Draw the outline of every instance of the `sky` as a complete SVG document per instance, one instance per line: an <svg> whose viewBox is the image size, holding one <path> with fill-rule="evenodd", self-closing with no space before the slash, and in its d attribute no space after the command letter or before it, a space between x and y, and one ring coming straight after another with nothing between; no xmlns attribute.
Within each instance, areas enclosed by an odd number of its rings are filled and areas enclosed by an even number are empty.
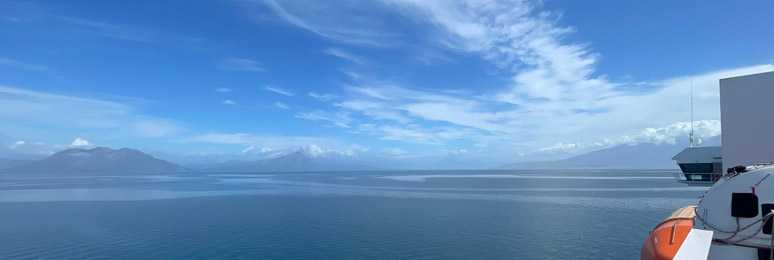
<svg viewBox="0 0 774 260"><path fill-rule="evenodd" d="M702 138L720 135L718 79L774 70L774 33L771 29L774 2L765 0L716 1L497 1L493 0L459 1L392 0L358 1L235 0L191 1L0 1L0 158L40 158L70 147L130 147L182 164L268 158L300 149L315 157L374 163L470 168L492 167L502 163L557 159L624 144L686 144L690 124L690 96L693 87L695 131Z"/></svg>

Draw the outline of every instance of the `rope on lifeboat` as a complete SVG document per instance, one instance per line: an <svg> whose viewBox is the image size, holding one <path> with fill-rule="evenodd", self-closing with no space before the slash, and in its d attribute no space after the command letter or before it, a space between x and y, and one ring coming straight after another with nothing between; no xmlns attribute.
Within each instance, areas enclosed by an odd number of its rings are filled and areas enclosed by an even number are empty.
<svg viewBox="0 0 774 260"><path fill-rule="evenodd" d="M737 244L745 241L750 239L754 237L762 231L763 225L759 225L756 231L751 235L740 239L736 241L731 241L738 233L746 230L750 228L759 223L764 222L774 217L774 209L772 212L768 213L761 218L741 228L739 226L738 217L737 220L737 229L734 231L728 231L717 228L708 223L702 218L700 214L696 214L696 218L698 218L701 222L712 230L724 233L729 233L733 234L729 237L724 239L714 239L714 241L729 244ZM773 237L772 241L774 241L774 234ZM697 211L698 207L694 210ZM771 247L774 248L774 246ZM771 251L774 252L774 250Z"/></svg>

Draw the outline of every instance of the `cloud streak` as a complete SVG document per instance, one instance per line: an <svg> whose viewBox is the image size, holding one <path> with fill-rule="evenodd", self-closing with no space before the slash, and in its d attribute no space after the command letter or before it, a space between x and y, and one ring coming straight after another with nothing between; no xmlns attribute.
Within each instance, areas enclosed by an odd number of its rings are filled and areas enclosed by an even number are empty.
<svg viewBox="0 0 774 260"><path fill-rule="evenodd" d="M360 31L378 32L383 29L378 25L361 22L352 27L344 21L325 18L334 12L336 16L359 17L377 16L387 11L399 14L432 37L418 39L414 44L458 55L475 55L497 67L510 81L485 93L456 93L433 90L435 86L415 86L395 82L374 72L353 74L347 71L351 81L343 85L345 92L331 110L300 113L296 117L319 121L336 122L334 114L347 113L346 123L333 124L342 127L358 126L356 132L379 136L385 140L398 140L415 143L446 144L458 138L472 140L476 145L490 147L530 147L535 150L559 144L573 148L602 142L607 139L620 144L619 138L629 136L642 142L665 142L656 138L643 138L643 129L656 129L686 121L688 108L688 77L681 75L662 80L643 82L614 81L597 72L596 65L601 55L592 51L588 44L566 41L577 29L559 25L560 16L549 11L539 11L533 3L525 1L439 1L387 0L368 6L373 12L328 6L321 8L327 11L325 16L297 10L303 6L294 1L272 2L272 9L289 22L336 41L364 46L356 41L377 42L380 38L361 33L326 34L320 30L355 28ZM756 73L774 70L773 65L761 65L706 72L693 75L697 120L719 120L717 85L718 78ZM477 89L471 85L465 89Z"/></svg>
<svg viewBox="0 0 774 260"><path fill-rule="evenodd" d="M11 59L3 58L0 57L0 66L10 67L15 68L26 70L35 71L50 71L50 68L43 66L26 63Z"/></svg>
<svg viewBox="0 0 774 260"><path fill-rule="evenodd" d="M282 1L267 0L262 3L270 9L282 20L290 24L304 29L333 41L350 44L375 47L393 47L399 44L401 36L392 30L390 26L377 22L377 19L365 19L364 15L371 15L379 8L373 8L372 4L380 5L376 2L366 4L342 2L334 4L316 1L300 1L296 0ZM333 16L329 14L339 12L338 8L345 8L352 12L349 16ZM374 30L374 26L382 30ZM248 7L254 3L247 3Z"/></svg>
<svg viewBox="0 0 774 260"><path fill-rule="evenodd" d="M290 109L290 106L284 103L280 102L275 102L274 105L278 108L287 110Z"/></svg>
<svg viewBox="0 0 774 260"><path fill-rule="evenodd" d="M336 96L331 94L319 94L315 92L311 92L307 95L315 99L322 101L328 101L333 99L337 97Z"/></svg>
<svg viewBox="0 0 774 260"><path fill-rule="evenodd" d="M360 56L356 55L344 50L337 48L329 48L324 51L324 53L333 56L361 65L366 64L366 59Z"/></svg>
<svg viewBox="0 0 774 260"><path fill-rule="evenodd" d="M240 58L229 58L220 60L216 63L217 67L223 70L239 71L252 72L263 72L268 71L264 68L263 68L261 63L257 61L248 59Z"/></svg>
<svg viewBox="0 0 774 260"><path fill-rule="evenodd" d="M141 114L136 107L117 102L32 91L18 88L0 86L0 121L6 126L3 130L9 135L21 137L29 136L30 138L44 136L80 135L82 131L95 131L103 133L109 133L116 138L120 136L125 138L138 137L159 137L183 131L181 127L167 119Z"/></svg>
<svg viewBox="0 0 774 260"><path fill-rule="evenodd" d="M270 86L266 85L268 86L264 86L262 89L267 91L276 93L282 95L292 97L296 97L294 96L296 95L289 91L278 87Z"/></svg>
<svg viewBox="0 0 774 260"><path fill-rule="evenodd" d="M56 18L61 21L79 28L79 31L110 38L122 40L141 42L153 42L153 33L148 30L136 28L131 26L115 24L103 21L73 17L63 16L57 16Z"/></svg>
<svg viewBox="0 0 774 260"><path fill-rule="evenodd" d="M306 119L316 121L325 121L330 123L338 127L346 128L350 128L349 124L352 120L347 112L331 113L325 112L321 110L317 110L310 112L300 112L295 115L296 118Z"/></svg>

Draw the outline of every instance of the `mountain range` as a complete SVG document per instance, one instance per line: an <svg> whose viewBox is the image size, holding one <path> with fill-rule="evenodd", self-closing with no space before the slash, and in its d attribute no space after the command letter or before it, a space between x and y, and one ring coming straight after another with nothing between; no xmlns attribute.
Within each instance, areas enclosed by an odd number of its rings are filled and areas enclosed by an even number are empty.
<svg viewBox="0 0 774 260"><path fill-rule="evenodd" d="M676 163L670 159L686 147L683 145L663 143L659 144L649 143L640 143L638 144L625 144L609 148L598 150L564 159L551 161L521 162L505 164L496 168L501 169L555 169L578 168L611 169L677 169ZM719 146L721 138L720 135L703 140L703 146Z"/></svg>
<svg viewBox="0 0 774 260"><path fill-rule="evenodd" d="M3 169L0 172L23 173L176 173L189 171L186 168L151 156L135 149L124 148L117 150L104 147L96 147L98 148L88 149L73 148L58 152L44 159Z"/></svg>
<svg viewBox="0 0 774 260"><path fill-rule="evenodd" d="M136 149L124 148L116 150L104 147L88 149L73 148L58 152L44 159L37 161L29 161L6 159L0 159L0 173L115 173L119 174L128 173L178 173L199 171L204 172L278 172L301 171L348 170L362 170L370 168L341 162L333 161L318 162L303 152L299 151L273 158L253 161L232 161L221 163L193 165L188 168L163 160L155 158Z"/></svg>
<svg viewBox="0 0 774 260"><path fill-rule="evenodd" d="M322 158L314 159L300 150L274 158L251 161L230 161L222 163L193 165L185 167L157 158L134 149L124 148L116 150L104 146L90 149L73 148L61 151L39 161L30 161L6 159L0 158L0 173L158 173L209 172L275 172L353 170L371 170L375 168L356 164L342 159L335 160ZM496 168L501 169L552 169L575 168L613 169L676 169L676 165L670 158L686 147L682 145L664 143L660 144L644 143L642 144L626 144L582 154L559 160L507 163ZM720 145L720 136L705 139L705 145Z"/></svg>
<svg viewBox="0 0 774 260"><path fill-rule="evenodd" d="M210 165L199 167L201 171L208 172L270 172L293 171L309 171L320 170L320 164L303 153L297 150L296 152L275 158L244 162L228 162L218 165Z"/></svg>

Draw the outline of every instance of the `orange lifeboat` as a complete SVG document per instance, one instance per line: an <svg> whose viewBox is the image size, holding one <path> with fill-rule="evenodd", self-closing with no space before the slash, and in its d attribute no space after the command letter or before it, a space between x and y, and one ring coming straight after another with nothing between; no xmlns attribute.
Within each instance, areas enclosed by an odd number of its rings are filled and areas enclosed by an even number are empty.
<svg viewBox="0 0 774 260"><path fill-rule="evenodd" d="M695 208L698 206L687 206L681 208L674 212L667 218L655 227L643 244L641 252L641 260L662 260L673 259L682 245L693 226L693 222L695 215Z"/></svg>

